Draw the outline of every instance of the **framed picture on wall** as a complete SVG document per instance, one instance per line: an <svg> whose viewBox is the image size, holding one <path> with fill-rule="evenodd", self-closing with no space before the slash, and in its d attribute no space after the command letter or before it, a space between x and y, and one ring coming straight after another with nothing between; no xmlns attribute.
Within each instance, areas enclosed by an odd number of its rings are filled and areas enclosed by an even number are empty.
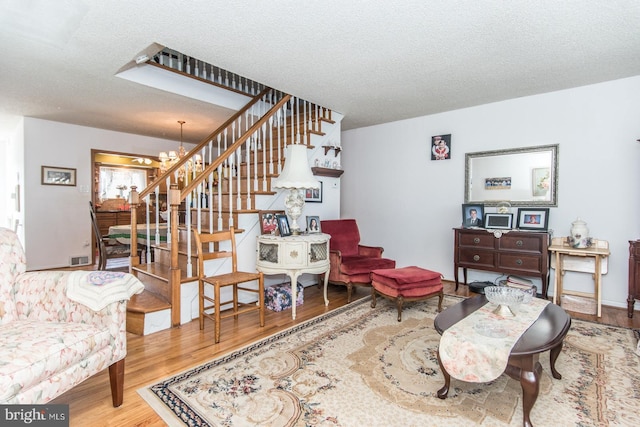
<svg viewBox="0 0 640 427"><path fill-rule="evenodd" d="M451 158L451 133L446 135L431 136L431 160L447 160Z"/></svg>
<svg viewBox="0 0 640 427"><path fill-rule="evenodd" d="M320 188L318 189L306 189L304 190L305 194L304 195L305 202L315 202L322 203L323 183L324 182L320 181Z"/></svg>
<svg viewBox="0 0 640 427"><path fill-rule="evenodd" d="M76 186L76 168L67 168L48 166L41 166L41 185L46 185Z"/></svg>

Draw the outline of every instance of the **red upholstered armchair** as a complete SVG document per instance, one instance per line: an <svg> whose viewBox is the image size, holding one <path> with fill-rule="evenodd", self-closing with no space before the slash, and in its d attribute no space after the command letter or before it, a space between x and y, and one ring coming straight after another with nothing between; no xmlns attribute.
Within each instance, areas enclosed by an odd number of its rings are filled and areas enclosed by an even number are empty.
<svg viewBox="0 0 640 427"><path fill-rule="evenodd" d="M355 219L342 219L338 220L321 220L321 231L330 235L330 262L329 283L345 285L347 289L347 302L351 302L352 286L371 286L371 270L395 268L395 261L390 259L382 258L383 248L360 245L360 236L358 227Z"/></svg>

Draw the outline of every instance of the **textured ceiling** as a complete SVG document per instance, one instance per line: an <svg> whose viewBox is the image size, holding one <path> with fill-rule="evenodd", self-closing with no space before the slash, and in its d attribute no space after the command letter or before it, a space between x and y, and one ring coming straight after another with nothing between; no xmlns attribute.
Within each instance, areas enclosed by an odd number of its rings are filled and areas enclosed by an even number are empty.
<svg viewBox="0 0 640 427"><path fill-rule="evenodd" d="M210 132L229 115L229 110L119 79L115 74L152 46L163 45L278 89L343 113L343 129L350 129L626 77L640 75L640 0L537 0L464 0L452 2L419 0L378 1L364 0L287 1L145 0L128 1L104 0L0 0L0 117L0 123L12 123L6 116L27 116L169 139L179 139L178 120L185 120L184 139L195 142Z"/></svg>

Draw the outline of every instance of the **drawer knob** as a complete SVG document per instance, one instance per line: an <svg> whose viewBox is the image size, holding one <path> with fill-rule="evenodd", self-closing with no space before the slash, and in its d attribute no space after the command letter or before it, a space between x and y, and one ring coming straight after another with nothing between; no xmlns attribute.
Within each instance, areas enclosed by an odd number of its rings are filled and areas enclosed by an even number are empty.
<svg viewBox="0 0 640 427"><path fill-rule="evenodd" d="M476 237L475 239L474 237L474 243L476 244L480 243L480 238Z"/></svg>
<svg viewBox="0 0 640 427"><path fill-rule="evenodd" d="M521 240L517 240L516 242L516 246L523 246L523 241Z"/></svg>
<svg viewBox="0 0 640 427"><path fill-rule="evenodd" d="M520 266L520 265L524 264L523 263L521 259L517 259L515 263Z"/></svg>
<svg viewBox="0 0 640 427"><path fill-rule="evenodd" d="M480 256L478 255L474 255L473 258L473 260L477 262L478 261L480 260Z"/></svg>

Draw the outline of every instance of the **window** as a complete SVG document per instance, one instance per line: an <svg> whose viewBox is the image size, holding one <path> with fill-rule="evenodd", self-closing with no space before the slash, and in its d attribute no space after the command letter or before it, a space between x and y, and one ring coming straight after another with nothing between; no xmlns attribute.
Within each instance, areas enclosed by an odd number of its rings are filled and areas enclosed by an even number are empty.
<svg viewBox="0 0 640 427"><path fill-rule="evenodd" d="M147 171L143 169L107 166L99 166L99 181L100 185L99 192L99 196L100 200L119 198L129 199L131 186L136 186L139 192L147 186Z"/></svg>

